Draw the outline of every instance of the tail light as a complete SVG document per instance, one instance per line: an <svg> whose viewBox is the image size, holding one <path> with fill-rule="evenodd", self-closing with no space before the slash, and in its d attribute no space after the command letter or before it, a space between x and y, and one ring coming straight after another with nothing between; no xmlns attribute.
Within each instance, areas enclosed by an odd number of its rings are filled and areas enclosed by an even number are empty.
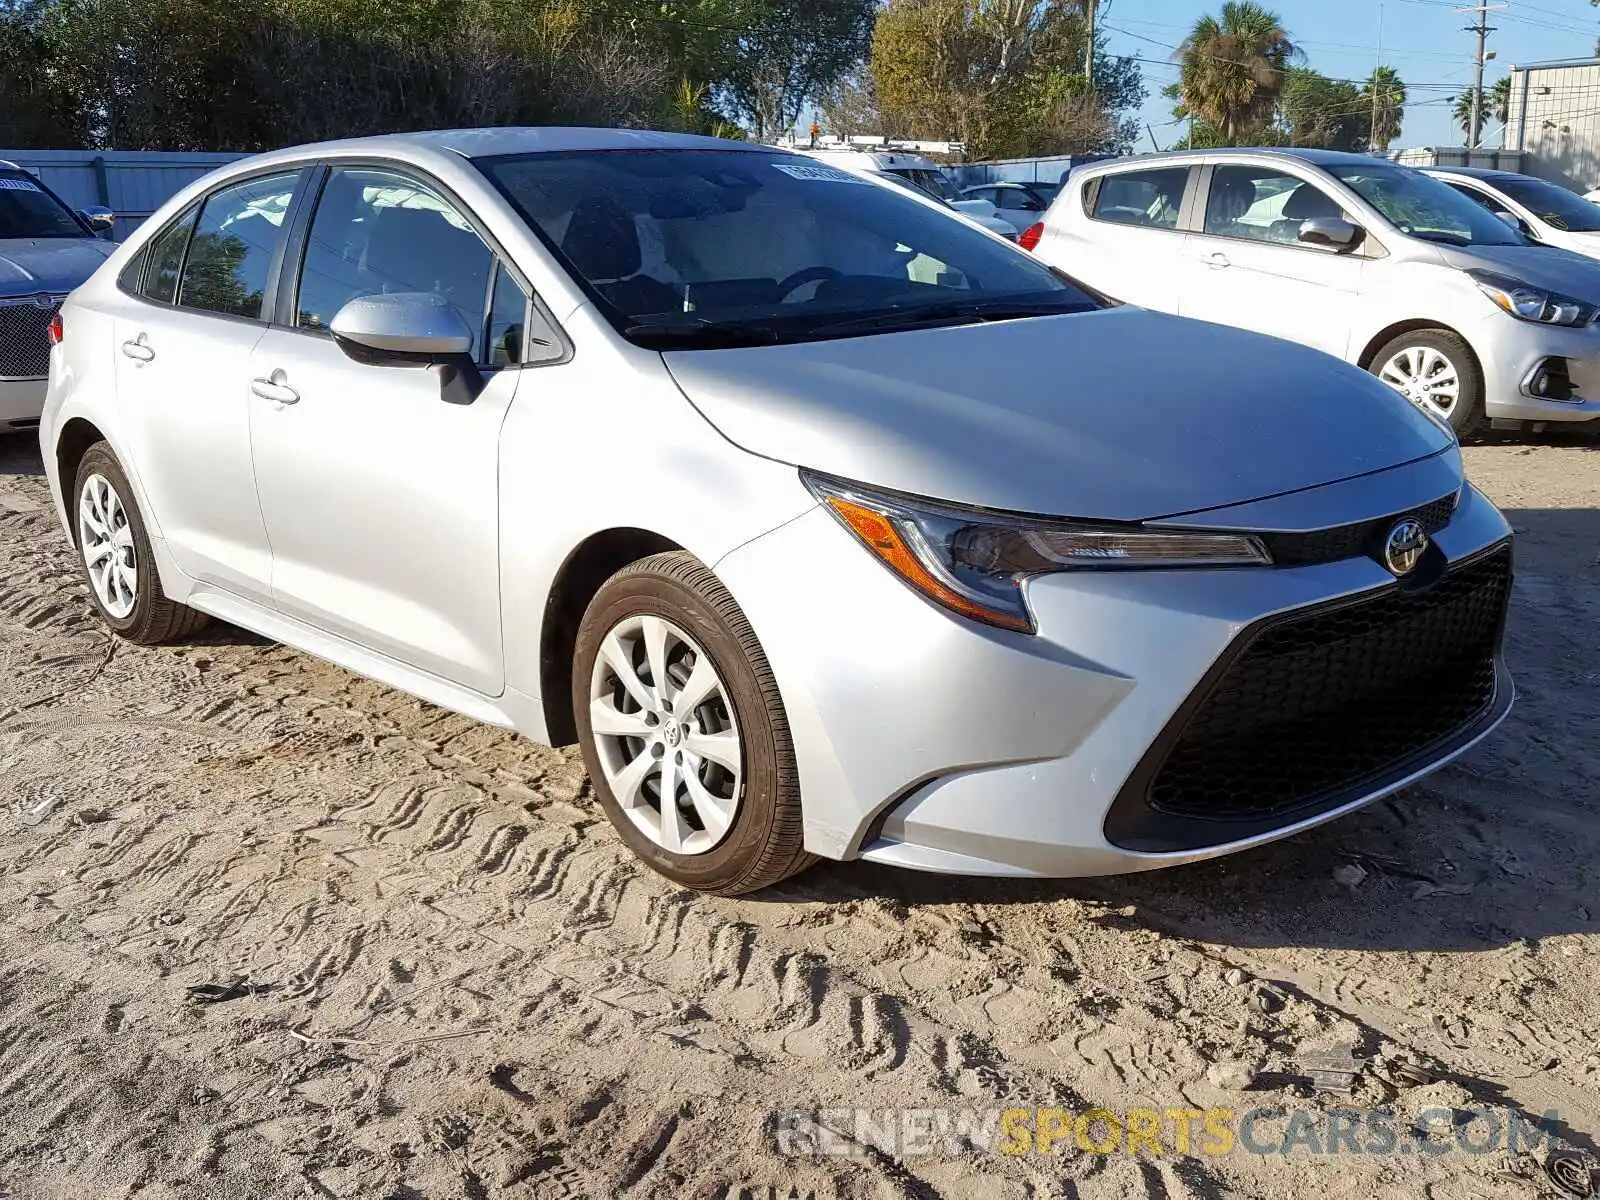
<svg viewBox="0 0 1600 1200"><path fill-rule="evenodd" d="M1037 222L1023 231L1017 243L1025 250L1031 252L1035 250L1045 231L1045 226L1043 222Z"/></svg>
<svg viewBox="0 0 1600 1200"><path fill-rule="evenodd" d="M58 345L63 341L64 333L63 320L59 310L51 316L47 329L48 342L53 346Z"/></svg>

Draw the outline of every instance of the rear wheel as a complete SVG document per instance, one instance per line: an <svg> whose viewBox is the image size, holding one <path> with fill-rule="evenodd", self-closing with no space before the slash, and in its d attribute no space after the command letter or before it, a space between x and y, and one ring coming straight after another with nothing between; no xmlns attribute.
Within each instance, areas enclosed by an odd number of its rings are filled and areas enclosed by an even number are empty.
<svg viewBox="0 0 1600 1200"><path fill-rule="evenodd" d="M179 639L201 629L209 619L203 614L169 600L161 589L146 528L125 474L106 442L92 445L81 460L74 484L72 512L79 553L92 599L104 623L118 634L136 643L152 644Z"/></svg>
<svg viewBox="0 0 1600 1200"><path fill-rule="evenodd" d="M1484 415L1484 380L1477 359L1465 341L1447 329L1432 328L1410 331L1390 341L1377 352L1369 371L1409 399L1413 403L1449 423L1459 437L1465 437L1481 426Z"/></svg>
<svg viewBox="0 0 1600 1200"><path fill-rule="evenodd" d="M796 873L814 860L803 850L798 777L786 718L766 656L739 607L710 571L690 555L679 552L652 556L621 570L600 588L579 626L573 674L574 711L584 758L602 808L628 846L656 871L689 888L729 895L757 890Z"/></svg>

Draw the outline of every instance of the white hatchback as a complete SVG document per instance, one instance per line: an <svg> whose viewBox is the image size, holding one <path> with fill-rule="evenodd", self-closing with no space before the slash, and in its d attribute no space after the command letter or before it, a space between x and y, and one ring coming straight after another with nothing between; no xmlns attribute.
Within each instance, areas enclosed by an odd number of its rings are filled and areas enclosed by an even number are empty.
<svg viewBox="0 0 1600 1200"><path fill-rule="evenodd" d="M1437 178L1369 156L1305 149L1234 149L1145 156L1094 164L1072 175L1041 223L1024 233L1021 244L1052 265L1121 301L1298 341L1368 369L1463 436L1487 421L1509 426L1595 421L1600 415L1600 263L1562 249L1540 246ZM1296 394L1296 380L1284 380L1286 395Z"/></svg>

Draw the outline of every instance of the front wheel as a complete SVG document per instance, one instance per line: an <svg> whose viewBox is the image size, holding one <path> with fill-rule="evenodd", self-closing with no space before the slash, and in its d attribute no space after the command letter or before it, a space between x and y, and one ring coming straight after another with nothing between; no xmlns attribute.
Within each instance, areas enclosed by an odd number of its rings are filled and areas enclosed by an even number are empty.
<svg viewBox="0 0 1600 1200"><path fill-rule="evenodd" d="M1482 372L1474 353L1463 339L1448 330L1432 328L1412 331L1395 338L1380 349L1372 361L1369 371L1420 407L1448 423L1460 438L1465 438L1483 424L1485 387Z"/></svg>
<svg viewBox="0 0 1600 1200"><path fill-rule="evenodd" d="M629 848L657 872L684 886L727 896L757 890L797 873L813 860L803 849L797 768L788 726L772 671L747 619L714 575L691 555L679 552L648 557L619 571L600 588L579 625L573 673L573 705L584 759L602 808Z"/></svg>
<svg viewBox="0 0 1600 1200"><path fill-rule="evenodd" d="M103 442L92 445L82 458L74 483L73 519L79 555L93 602L104 624L123 637L139 644L154 644L174 640L197 631L207 623L207 616L168 599L160 585L146 527L123 469L108 445Z"/></svg>

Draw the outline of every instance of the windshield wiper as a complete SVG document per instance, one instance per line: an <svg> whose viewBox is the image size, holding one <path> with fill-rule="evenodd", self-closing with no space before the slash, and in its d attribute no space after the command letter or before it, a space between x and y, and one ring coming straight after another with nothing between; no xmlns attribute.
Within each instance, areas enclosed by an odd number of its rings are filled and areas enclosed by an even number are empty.
<svg viewBox="0 0 1600 1200"><path fill-rule="evenodd" d="M654 322L636 323L625 327L622 333L630 339L649 348L658 350L731 348L775 344L784 339L774 326L763 324L721 323L700 319L684 322Z"/></svg>
<svg viewBox="0 0 1600 1200"><path fill-rule="evenodd" d="M861 332L880 332L942 324L966 324L1079 313L1093 310L1095 306L1079 302L1011 302L997 300L937 304L878 311L807 327L804 332L807 337L822 338Z"/></svg>

